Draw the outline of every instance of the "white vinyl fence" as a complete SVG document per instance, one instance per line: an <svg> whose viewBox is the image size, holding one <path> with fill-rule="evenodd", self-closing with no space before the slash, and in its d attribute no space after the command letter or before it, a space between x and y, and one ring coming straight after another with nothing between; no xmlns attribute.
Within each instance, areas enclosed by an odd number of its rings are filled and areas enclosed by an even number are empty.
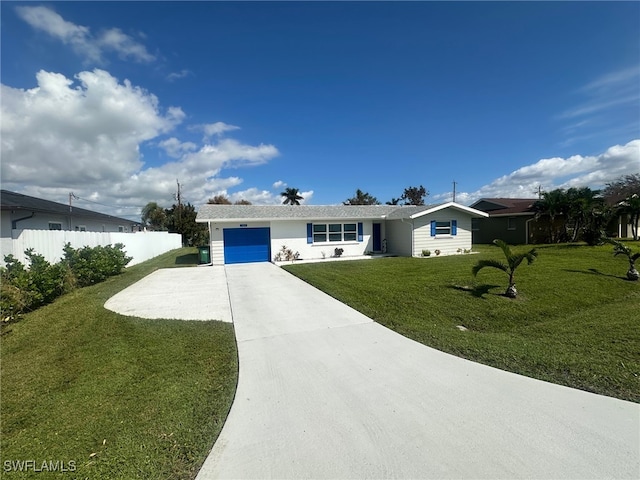
<svg viewBox="0 0 640 480"><path fill-rule="evenodd" d="M55 231L45 230L14 230L10 247L6 239L2 243L2 257L0 263L4 266L4 256L10 254L26 265L27 259L24 254L25 249L33 248L34 252L44 256L48 262L55 263L63 258L63 248L66 243L70 243L73 248L113 245L117 243L122 243L127 256L133 257L128 266L137 264L166 252L182 246L180 234L164 232L138 232L132 233L106 232Z"/></svg>

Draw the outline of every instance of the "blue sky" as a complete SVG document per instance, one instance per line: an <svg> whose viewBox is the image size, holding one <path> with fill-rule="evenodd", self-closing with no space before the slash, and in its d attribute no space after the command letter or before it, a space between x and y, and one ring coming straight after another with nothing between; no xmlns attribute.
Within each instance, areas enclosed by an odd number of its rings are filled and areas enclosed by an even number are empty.
<svg viewBox="0 0 640 480"><path fill-rule="evenodd" d="M622 175L640 172L640 2L496 2L1 2L2 64L2 187L66 203L70 191L79 197L76 205L132 217L150 200L170 207L178 178L184 198L197 206L218 193L259 203L278 203L284 186L299 188L308 204L337 204L352 196L358 187L383 202L401 195L405 187L424 185L430 193L427 203L451 200L452 181L457 181L458 202L468 204L481 197L535 197L534 190L574 186L600 187Z"/></svg>

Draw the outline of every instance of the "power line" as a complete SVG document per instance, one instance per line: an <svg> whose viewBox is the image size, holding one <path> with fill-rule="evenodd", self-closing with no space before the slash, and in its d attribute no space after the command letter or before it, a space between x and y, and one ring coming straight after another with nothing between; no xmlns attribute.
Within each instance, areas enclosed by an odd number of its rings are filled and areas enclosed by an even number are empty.
<svg viewBox="0 0 640 480"><path fill-rule="evenodd" d="M105 204L103 203L90 200L79 197L72 193L70 193L70 199L72 195L74 197L72 198L90 203L91 203L104 206L111 208L133 208L140 209L143 207L135 206L111 205Z"/></svg>

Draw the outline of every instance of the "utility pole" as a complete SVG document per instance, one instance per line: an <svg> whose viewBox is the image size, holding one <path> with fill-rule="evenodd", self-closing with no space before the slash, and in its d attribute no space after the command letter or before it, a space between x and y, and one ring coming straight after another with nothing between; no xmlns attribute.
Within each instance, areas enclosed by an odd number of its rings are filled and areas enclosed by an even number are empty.
<svg viewBox="0 0 640 480"><path fill-rule="evenodd" d="M538 199L541 199L542 197L542 190L541 185L539 185L536 191L533 192L538 194Z"/></svg>
<svg viewBox="0 0 640 480"><path fill-rule="evenodd" d="M456 200L456 187L457 183L454 179L453 184L453 202L457 201Z"/></svg>
<svg viewBox="0 0 640 480"><path fill-rule="evenodd" d="M178 204L178 225L181 225L181 208L182 210L181 201L181 194L180 187L181 187L178 179L176 179L177 185L177 193L176 197Z"/></svg>

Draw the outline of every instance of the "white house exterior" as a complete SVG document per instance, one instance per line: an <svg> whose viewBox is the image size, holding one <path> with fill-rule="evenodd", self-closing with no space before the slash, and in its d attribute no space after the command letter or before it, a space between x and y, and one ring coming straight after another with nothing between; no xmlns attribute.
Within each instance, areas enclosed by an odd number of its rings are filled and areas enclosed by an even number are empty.
<svg viewBox="0 0 640 480"><path fill-rule="evenodd" d="M335 206L284 205L270 206L242 205L204 205L199 210L196 221L209 224L211 257L212 264L238 263L262 261L272 261L283 246L299 254L299 258L306 260L334 257L339 248L343 257L360 256L370 253L386 253L407 256L421 256L423 250L439 250L444 254L451 254L471 248L471 218L486 217L486 213L451 202L445 204L425 206L390 206L386 205L358 206L345 205Z"/></svg>

